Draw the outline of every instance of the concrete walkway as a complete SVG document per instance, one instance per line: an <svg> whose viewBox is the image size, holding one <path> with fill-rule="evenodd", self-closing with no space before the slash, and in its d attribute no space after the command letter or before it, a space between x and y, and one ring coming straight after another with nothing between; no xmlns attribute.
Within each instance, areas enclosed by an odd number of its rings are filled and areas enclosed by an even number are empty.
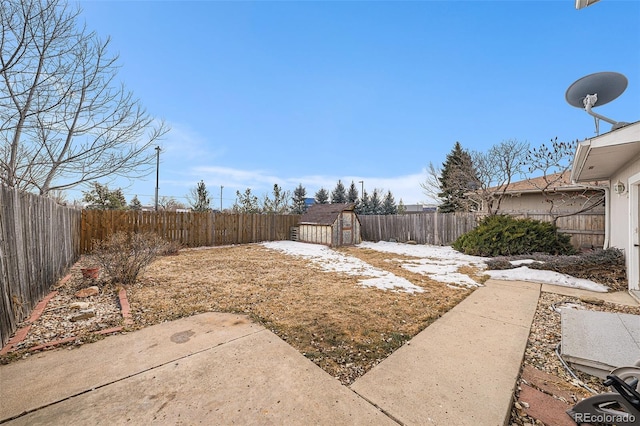
<svg viewBox="0 0 640 426"><path fill-rule="evenodd" d="M465 425L501 425L508 421L515 386L519 373L530 329L540 292L540 284L490 280L466 299L357 381L351 387L354 391L383 410L402 424Z"/></svg>
<svg viewBox="0 0 640 426"><path fill-rule="evenodd" d="M42 353L0 368L0 422L13 425L124 424L367 424L502 425L508 418L513 393L540 290L540 284L490 281L353 384L351 388L345 387L272 333L242 316L208 313L150 327L133 333L115 336L72 350L62 349Z"/></svg>

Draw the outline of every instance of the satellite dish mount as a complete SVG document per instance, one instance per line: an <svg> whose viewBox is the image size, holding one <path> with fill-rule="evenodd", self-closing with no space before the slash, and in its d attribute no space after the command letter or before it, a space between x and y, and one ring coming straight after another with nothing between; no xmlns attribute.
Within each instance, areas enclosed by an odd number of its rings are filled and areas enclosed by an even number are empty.
<svg viewBox="0 0 640 426"><path fill-rule="evenodd" d="M615 130L628 124L628 123L616 121L591 111L593 107L603 105L615 99L623 93L626 88L628 83L626 77L621 74L613 72L600 72L583 77L574 82L566 91L565 98L570 105L583 109L590 115L594 117L596 130L596 134L599 134L599 119L612 124L611 130Z"/></svg>

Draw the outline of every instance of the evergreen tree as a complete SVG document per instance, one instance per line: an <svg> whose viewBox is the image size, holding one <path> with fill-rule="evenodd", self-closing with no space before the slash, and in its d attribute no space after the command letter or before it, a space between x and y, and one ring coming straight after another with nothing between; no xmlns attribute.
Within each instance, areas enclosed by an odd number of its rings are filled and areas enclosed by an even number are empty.
<svg viewBox="0 0 640 426"><path fill-rule="evenodd" d="M263 212L267 213L271 213L284 214L288 212L289 208L288 202L289 200L289 191L282 191L282 188L278 184L274 184L273 189L273 200L266 195L263 202Z"/></svg>
<svg viewBox="0 0 640 426"><path fill-rule="evenodd" d="M305 213L307 208L306 205L306 190L301 183L295 188L292 201L293 206L292 207L292 214L301 214Z"/></svg>
<svg viewBox="0 0 640 426"><path fill-rule="evenodd" d="M331 194L331 202L332 204L341 203L346 203L347 199L346 191L344 186L341 181L342 180L339 180L335 188Z"/></svg>
<svg viewBox="0 0 640 426"><path fill-rule="evenodd" d="M89 204L87 208L94 209L117 210L123 210L127 208L126 200L120 188L111 191L106 184L102 185L97 182L93 182L91 191L83 191L83 201Z"/></svg>
<svg viewBox="0 0 640 426"><path fill-rule="evenodd" d="M386 215L390 215L397 214L398 210L398 207L396 206L394 198L391 192L389 190L384 198L382 206L382 214Z"/></svg>
<svg viewBox="0 0 640 426"><path fill-rule="evenodd" d="M315 197L315 202L318 204L328 204L329 202L329 194L327 190L323 188L321 188L316 192Z"/></svg>
<svg viewBox="0 0 640 426"><path fill-rule="evenodd" d="M378 189L374 189L373 193L370 200L370 207L369 205L370 214L377 215L383 214L382 203Z"/></svg>
<svg viewBox="0 0 640 426"><path fill-rule="evenodd" d="M210 201L209 193L203 180L201 180L194 189L191 190L190 197L188 197L192 210L196 212L205 212L210 210Z"/></svg>
<svg viewBox="0 0 640 426"><path fill-rule="evenodd" d="M402 199L400 199L400 200L397 207L397 214L405 214L406 212L406 207L404 204Z"/></svg>
<svg viewBox="0 0 640 426"><path fill-rule="evenodd" d="M365 189L356 210L357 215L358 214L365 215L373 214L371 212L369 197Z"/></svg>
<svg viewBox="0 0 640 426"><path fill-rule="evenodd" d="M142 204L138 198L137 195L134 195L129 204L129 209L133 210L138 211L142 210Z"/></svg>
<svg viewBox="0 0 640 426"><path fill-rule="evenodd" d="M440 179L439 177L440 189L438 196L443 202L437 207L440 212L471 211L474 204L471 202L466 194L476 189L478 184L478 178L470 155L467 151L463 149L460 143L456 142L453 149L447 156L442 168Z"/></svg>
<svg viewBox="0 0 640 426"><path fill-rule="evenodd" d="M352 181L347 194L347 202L352 203L357 203L359 199L359 193L354 182Z"/></svg>
<svg viewBox="0 0 640 426"><path fill-rule="evenodd" d="M236 201L233 206L232 210L237 213L260 213L260 209L258 203L258 197L252 194L251 189L247 188L244 193L240 193L240 191L236 191Z"/></svg>

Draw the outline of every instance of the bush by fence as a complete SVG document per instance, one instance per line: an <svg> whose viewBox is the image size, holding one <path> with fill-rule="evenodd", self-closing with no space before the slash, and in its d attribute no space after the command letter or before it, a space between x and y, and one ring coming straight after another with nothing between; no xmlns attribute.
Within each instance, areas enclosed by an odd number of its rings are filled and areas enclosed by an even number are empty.
<svg viewBox="0 0 640 426"><path fill-rule="evenodd" d="M53 200L13 189L0 185L0 342L3 346L15 330L18 323L25 319L39 300L49 292L52 285L58 281L69 267L77 260L80 252L80 235L81 211L57 205Z"/></svg>

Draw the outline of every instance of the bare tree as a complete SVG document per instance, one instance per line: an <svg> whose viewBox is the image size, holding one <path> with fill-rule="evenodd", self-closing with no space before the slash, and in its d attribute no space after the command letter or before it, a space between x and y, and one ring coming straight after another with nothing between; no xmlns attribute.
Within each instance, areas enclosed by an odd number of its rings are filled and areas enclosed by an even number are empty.
<svg viewBox="0 0 640 426"><path fill-rule="evenodd" d="M435 201L439 199L439 195L441 191L440 186L440 180L441 172L440 168L435 166L430 161L427 171L427 175L425 181L419 184L424 194L431 199Z"/></svg>
<svg viewBox="0 0 640 426"><path fill-rule="evenodd" d="M63 0L4 0L0 14L2 33L0 40L0 157L0 181L6 185L47 195L52 191L72 188L82 183L108 177L139 177L147 174L153 170L155 154L149 147L169 130L162 122L158 122L146 112L139 101L122 85L115 82L118 67L117 56L110 56L107 51L109 40L101 41L96 34L78 26L79 9L71 10Z"/></svg>
<svg viewBox="0 0 640 426"><path fill-rule="evenodd" d="M577 145L577 141L569 142L558 141L557 137L550 141L549 145L541 144L540 147L529 150L526 159L529 173L534 174L542 173L539 179L529 178L529 183L541 192L548 209L548 213L552 218L552 223L555 225L560 217L572 216L592 210L604 203L604 189L600 189L594 186L572 185L569 181L569 176L572 165L573 156Z"/></svg>
<svg viewBox="0 0 640 426"><path fill-rule="evenodd" d="M501 203L512 180L522 172L524 160L528 150L528 143L513 140L507 140L494 145L487 152L473 152L471 155L476 174L478 187L475 193L470 194L488 214L493 215L499 212Z"/></svg>
<svg viewBox="0 0 640 426"><path fill-rule="evenodd" d="M177 200L171 196L160 196L158 199L158 204L159 210L170 211L175 211L179 209L187 209L187 206L183 203Z"/></svg>

